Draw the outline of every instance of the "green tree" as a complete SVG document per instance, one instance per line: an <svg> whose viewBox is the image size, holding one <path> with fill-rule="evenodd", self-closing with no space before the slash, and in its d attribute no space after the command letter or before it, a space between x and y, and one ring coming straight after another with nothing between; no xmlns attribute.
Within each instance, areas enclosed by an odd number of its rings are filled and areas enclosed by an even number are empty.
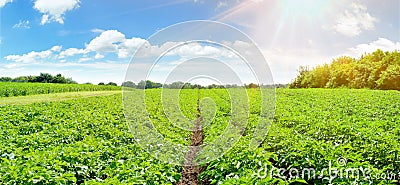
<svg viewBox="0 0 400 185"><path fill-rule="evenodd" d="M50 82L53 83L61 83L65 84L67 82L65 78L60 74L58 74L52 78Z"/></svg>
<svg viewBox="0 0 400 185"><path fill-rule="evenodd" d="M304 87L303 88L307 86L305 83L305 81L303 84L303 82L310 71L308 67L309 66L300 66L298 70L298 75L294 81L295 82L293 82L288 86L291 88L300 88Z"/></svg>
<svg viewBox="0 0 400 185"><path fill-rule="evenodd" d="M28 81L27 77L23 76L22 76L15 78L11 81L14 82L28 82Z"/></svg>
<svg viewBox="0 0 400 185"><path fill-rule="evenodd" d="M174 82L169 85L167 85L168 88L175 89L180 89L184 86L184 82L178 81L179 82Z"/></svg>
<svg viewBox="0 0 400 185"><path fill-rule="evenodd" d="M47 73L40 73L40 75L36 78L37 80L37 82L48 83L49 83L53 80L53 76L51 74Z"/></svg>
<svg viewBox="0 0 400 185"><path fill-rule="evenodd" d="M11 82L13 79L9 77L0 77L0 82Z"/></svg>
<svg viewBox="0 0 400 185"><path fill-rule="evenodd" d="M136 88L136 84L134 82L130 81L125 81L127 82L123 82L122 85L124 87Z"/></svg>
<svg viewBox="0 0 400 185"><path fill-rule="evenodd" d="M345 86L349 86L350 82L354 79L353 71L354 71L354 64L356 60L353 58L344 56L333 60L331 64L329 66L329 79L326 86L331 88Z"/></svg>
<svg viewBox="0 0 400 185"><path fill-rule="evenodd" d="M113 86L119 86L117 84L113 82L110 82L106 85Z"/></svg>
<svg viewBox="0 0 400 185"><path fill-rule="evenodd" d="M291 88L295 88L326 87L330 88L341 87L359 88L382 89L400 89L399 85L400 81L399 77L400 69L400 55L399 51L385 52L378 50L369 54L364 54L360 59L356 59L349 57L341 57L334 59L331 63L316 67L310 70L306 67L302 66L299 69L299 73L295 80L288 86Z"/></svg>

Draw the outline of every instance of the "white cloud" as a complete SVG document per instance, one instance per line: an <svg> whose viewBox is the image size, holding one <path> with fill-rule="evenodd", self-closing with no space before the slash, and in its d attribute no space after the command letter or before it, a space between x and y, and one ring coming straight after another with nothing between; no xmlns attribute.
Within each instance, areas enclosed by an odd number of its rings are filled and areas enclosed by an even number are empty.
<svg viewBox="0 0 400 185"><path fill-rule="evenodd" d="M366 44L360 44L355 47L349 48L347 54L353 57L360 57L362 54L367 53L371 53L379 49L385 51L391 51L400 50L400 42L394 42L385 38L379 38L379 39L370 43Z"/></svg>
<svg viewBox="0 0 400 185"><path fill-rule="evenodd" d="M98 53L97 53L94 58L96 59L100 59L104 58L104 56Z"/></svg>
<svg viewBox="0 0 400 185"><path fill-rule="evenodd" d="M17 28L30 29L30 25L29 27L30 21L28 20L24 21L20 20L19 23L15 24L12 28L16 29Z"/></svg>
<svg viewBox="0 0 400 185"><path fill-rule="evenodd" d="M62 48L62 46L54 46L49 50L55 52L60 52Z"/></svg>
<svg viewBox="0 0 400 185"><path fill-rule="evenodd" d="M127 63L118 63L109 61L107 62L80 62L48 63L13 63L5 65L0 67L0 73L4 76L8 76L14 78L20 76L26 76L35 74L39 74L42 72L53 74L63 74L63 76L71 77L79 83L83 83L90 82L94 83L105 82L116 82L120 84L124 81L125 74L120 71L125 71L128 65Z"/></svg>
<svg viewBox="0 0 400 185"><path fill-rule="evenodd" d="M105 31L105 30L100 29L96 28L93 29L89 31L92 31L90 32L97 33L101 33Z"/></svg>
<svg viewBox="0 0 400 185"><path fill-rule="evenodd" d="M90 43L86 45L86 51L91 52L95 52L97 53L95 57L97 59L104 58L103 53L116 53L119 58L126 58L131 57L138 48L143 44L147 42L145 39L132 37L131 39L126 39L124 34L116 30L107 30L102 32L99 36L90 41ZM91 30L94 31L100 31L98 30Z"/></svg>
<svg viewBox="0 0 400 185"><path fill-rule="evenodd" d="M4 68L8 69L12 69L16 67L18 67L22 66L16 63L9 63L11 64L7 64L3 66Z"/></svg>
<svg viewBox="0 0 400 185"><path fill-rule="evenodd" d="M49 15L46 14L42 16L41 23L43 25L49 22L50 22L49 19ZM60 24L63 24L63 20L62 23Z"/></svg>
<svg viewBox="0 0 400 185"><path fill-rule="evenodd" d="M79 54L83 54L87 52L83 49L71 48L69 48L65 50L60 52L59 58L62 58L69 57Z"/></svg>
<svg viewBox="0 0 400 185"><path fill-rule="evenodd" d="M86 54L93 52L97 53L93 56L89 56L85 55L78 61L83 62L95 59L101 59L105 57L102 53L112 53L116 54L120 58L126 58L131 56L146 40L140 38L136 38L126 39L125 35L115 30L108 30L103 32L97 37L91 40L89 44L87 44L85 48L69 48L65 50L62 50L62 46L55 46L48 50L42 51L33 51L29 53L21 55L10 55L5 57L5 59L10 61L19 62L29 63L36 62L41 59L48 59L53 58L64 59L60 61L67 61L68 57L72 57L77 55Z"/></svg>
<svg viewBox="0 0 400 185"><path fill-rule="evenodd" d="M182 58L204 57L221 58L232 58L236 57L234 53L230 50L226 48L233 49L231 50L250 52L248 48L254 47L249 43L241 41L227 42L226 41L221 43L221 46L216 45L212 44L200 42L187 42L189 43L181 42L167 42L159 46L147 46L150 47L148 55L160 55L164 52L169 52L164 55L171 56L178 56Z"/></svg>
<svg viewBox="0 0 400 185"><path fill-rule="evenodd" d="M20 55L11 55L4 57L10 61L29 63L41 61L48 61L57 59L61 62L67 62L73 60L81 62L92 60L105 58L105 53L111 53L117 56L121 59L125 59L130 57L145 43L149 49L146 53L141 53L140 57L159 56L163 54L163 52L169 52L165 55L172 56L178 56L182 58L202 57L225 58L235 57L233 53L223 48L211 45L206 45L198 43L171 42L167 42L161 45L152 45L144 39L134 37L127 39L124 34L116 30L105 30L100 35L93 39L83 48L68 48L63 51L62 46L55 46L48 50L44 51L33 51L29 53ZM231 43L226 43L233 49L238 50L236 49L246 50L250 44L239 41ZM78 55L78 58L70 58Z"/></svg>
<svg viewBox="0 0 400 185"><path fill-rule="evenodd" d="M351 3L351 10L346 10L340 15L338 17L334 26L333 27L334 30L344 35L351 37L356 36L362 33L363 30L373 30L375 26L374 25L375 22L377 22L377 19L369 14L367 10L366 6L359 4L355 3Z"/></svg>
<svg viewBox="0 0 400 185"><path fill-rule="evenodd" d="M119 44L125 41L125 35L116 30L109 30L102 32L99 36L90 41L90 43L85 48L89 51L94 51L98 53L113 52L117 52Z"/></svg>
<svg viewBox="0 0 400 185"><path fill-rule="evenodd" d="M10 3L14 2L12 1L14 0L0 0L0 8L4 7L6 5L4 4Z"/></svg>
<svg viewBox="0 0 400 185"><path fill-rule="evenodd" d="M62 46L55 46L48 50L44 51L33 51L29 53L20 55L10 55L5 57L8 61L23 62L34 62L40 59L52 58L55 59L60 59L68 61L69 57L73 57L77 55L81 55L81 61L89 61L89 58L93 59L100 59L105 58L105 53L110 53L115 54L118 58L123 59L131 57L143 44L146 44L149 49L146 53L141 53L141 57L158 56L163 54L163 52L169 52L165 54L170 56L174 55L187 58L203 56L216 58L221 57L232 57L233 53L219 47L197 43L167 42L161 45L152 45L144 39L134 37L127 39L124 34L116 30L106 30L86 44L84 48L68 48L63 51ZM229 43L233 49L245 49L249 46L242 42ZM93 55L88 55L91 53L96 53Z"/></svg>
<svg viewBox="0 0 400 185"><path fill-rule="evenodd" d="M41 59L48 59L52 57L56 56L57 53L61 51L62 47L63 46L53 46L52 48L47 50L38 52L34 51L32 51L26 54L20 55L9 55L5 57L3 57L7 60L16 62L27 63L32 63L36 62Z"/></svg>
<svg viewBox="0 0 400 185"><path fill-rule="evenodd" d="M138 48L143 44L147 42L145 39L137 38L130 38L132 39L127 39L122 43L119 45L118 56L120 58L124 58L131 57Z"/></svg>
<svg viewBox="0 0 400 185"><path fill-rule="evenodd" d="M222 50L219 48L207 45L202 45L198 43L190 43L186 44L180 45L178 47L172 50L171 49L171 54L175 55L179 55L181 57L185 57L187 58L199 56L214 57L223 56L223 50Z"/></svg>
<svg viewBox="0 0 400 185"><path fill-rule="evenodd" d="M41 22L42 26L43 25L47 23L54 22L54 21L59 23L62 24L64 23L64 17L65 12L72 10L79 7L79 4L80 0L63 0L59 1L49 0L36 0L34 4L34 8L43 14Z"/></svg>
<svg viewBox="0 0 400 185"><path fill-rule="evenodd" d="M6 60L18 62L27 63L32 63L37 61L38 60L48 58L52 55L52 51L50 50L47 50L39 52L33 51L26 54L20 55L9 55L5 57Z"/></svg>

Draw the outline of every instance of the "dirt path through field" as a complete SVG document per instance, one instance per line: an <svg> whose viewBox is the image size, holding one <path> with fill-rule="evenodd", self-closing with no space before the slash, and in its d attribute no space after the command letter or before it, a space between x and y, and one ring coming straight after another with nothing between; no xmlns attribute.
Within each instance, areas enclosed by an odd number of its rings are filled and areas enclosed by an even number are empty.
<svg viewBox="0 0 400 185"><path fill-rule="evenodd" d="M28 96L12 97L0 98L0 106L9 105L25 105L34 103L47 102L51 102L68 100L75 99L92 97L99 96L104 96L122 93L122 91L88 91L86 92L76 92L60 93L48 94L32 95Z"/></svg>
<svg viewBox="0 0 400 185"><path fill-rule="evenodd" d="M196 164L194 160L197 155L199 147L192 147L186 155L185 158L186 160L183 165L183 169L181 173L182 175L181 181L176 184L180 185L195 185L199 184L198 179L199 175L204 169L200 166ZM190 136L191 140L191 146L199 146L203 144L203 141L204 137L201 124L202 118L200 112L200 93L198 97L197 108L197 119L195 123L195 127Z"/></svg>

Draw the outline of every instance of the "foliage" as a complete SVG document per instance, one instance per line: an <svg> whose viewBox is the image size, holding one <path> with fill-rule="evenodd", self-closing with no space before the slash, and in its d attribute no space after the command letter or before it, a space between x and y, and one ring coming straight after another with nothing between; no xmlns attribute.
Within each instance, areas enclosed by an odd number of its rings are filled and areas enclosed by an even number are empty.
<svg viewBox="0 0 400 185"><path fill-rule="evenodd" d="M213 89L234 88L239 86L235 84L231 85L232 84L220 85L212 84L207 86L203 86L198 84L185 83L180 81L169 83L171 84L163 84L149 80L142 80L137 84L133 83L135 82L129 81L123 82L122 85L123 87L127 87L141 89L155 89L159 88L172 89ZM259 86L253 83L251 83L251 88L255 88L259 87ZM278 85L276 86L283 87L284 87L284 85Z"/></svg>
<svg viewBox="0 0 400 185"><path fill-rule="evenodd" d="M58 74L55 76L50 75L52 74L46 73L40 73L40 75L38 76L21 76L13 79L9 77L2 77L0 78L0 82L26 82L45 83L52 83L71 84L75 84L77 83L70 78L66 78L61 75L62 74Z"/></svg>
<svg viewBox="0 0 400 185"><path fill-rule="evenodd" d="M333 60L331 64L320 65L311 70L306 67L300 67L299 74L295 80L290 84L290 88L332 88L341 87L358 88L381 89L387 89L400 90L400 51L386 52L379 50L374 52L363 56L359 59L355 59L348 57L340 57Z"/></svg>
<svg viewBox="0 0 400 185"><path fill-rule="evenodd" d="M106 84L103 82L101 82L97 85L102 86L118 86L118 84L114 82L110 82Z"/></svg>
<svg viewBox="0 0 400 185"><path fill-rule="evenodd" d="M0 97L22 96L40 94L44 94L57 93L68 92L91 91L95 91L116 90L121 90L121 87L109 86L99 86L88 84L63 84L41 83L20 83L4 82L0 82Z"/></svg>
<svg viewBox="0 0 400 185"><path fill-rule="evenodd" d="M9 77L0 77L0 82L12 82L13 79Z"/></svg>
<svg viewBox="0 0 400 185"><path fill-rule="evenodd" d="M0 107L0 157L0 184L96 184L100 183L111 184L171 184L180 178L179 167L163 163L151 157L136 144L133 136L128 130L124 117L121 105L121 95L114 95L101 97L81 99L61 102L45 103L22 106L4 106Z"/></svg>
<svg viewBox="0 0 400 185"><path fill-rule="evenodd" d="M251 84L246 85L246 88L259 88L259 85L253 83L249 83Z"/></svg>
<svg viewBox="0 0 400 185"><path fill-rule="evenodd" d="M325 89L283 89L277 91L277 108L274 122L271 127L266 139L260 147L254 150L249 150L248 145L251 134L245 134L236 146L218 160L210 163L200 177L205 184L397 184L400 177L400 139L399 134L400 106L400 93L396 91L383 91L339 89L335 90ZM257 91L249 91L249 96L253 106L247 133L253 133L259 113L254 110L261 105L257 102ZM315 176L306 174L308 169L315 169ZM335 170L341 170L344 174L335 176ZM338 163L341 159L345 163ZM220 127L213 130L224 129Z"/></svg>
<svg viewBox="0 0 400 185"><path fill-rule="evenodd" d="M113 82L110 82L106 85L115 86L119 86L117 84Z"/></svg>
<svg viewBox="0 0 400 185"><path fill-rule="evenodd" d="M400 129L398 120L400 120L400 91L383 91L339 89L278 89L274 121L263 143L253 151L248 147L261 115L260 89L246 89L250 108L249 121L237 145L220 158L204 166L204 170L198 178L205 184L398 184L400 168ZM129 132L123 112L121 95L107 96L48 103L40 103L24 106L0 106L0 175L0 184L172 184L178 182L180 178L181 167L163 163L150 155L138 145L133 135ZM188 145L190 141L190 132L176 126L181 123L180 112L193 121L198 116L199 106L215 106L215 116L210 124L204 128L204 143L210 143L223 133L228 125L232 115L230 95L226 89L185 89L181 90L169 89L163 97L166 102L161 101L162 89L147 89L146 94L146 110L155 127L166 140L179 144ZM370 177L362 173L332 178L329 171L323 171L324 168L347 169L370 169ZM300 171L309 168L316 169L316 177L287 173L295 169ZM379 178L373 175L389 174L396 173L395 179ZM205 120L214 113L204 112L200 111ZM179 92L179 101L171 94ZM339 164L338 159L345 159L345 163ZM173 103L179 103L177 112ZM209 104L205 101L207 97L212 99Z"/></svg>
<svg viewBox="0 0 400 185"><path fill-rule="evenodd" d="M142 81L141 81L137 84L137 88L140 89L145 89L160 88L162 87L162 84L160 83L153 82L149 80L144 81L143 79Z"/></svg>
<svg viewBox="0 0 400 185"><path fill-rule="evenodd" d="M125 81L127 82L123 82L122 85L124 87L136 88L136 84L134 82L130 81Z"/></svg>

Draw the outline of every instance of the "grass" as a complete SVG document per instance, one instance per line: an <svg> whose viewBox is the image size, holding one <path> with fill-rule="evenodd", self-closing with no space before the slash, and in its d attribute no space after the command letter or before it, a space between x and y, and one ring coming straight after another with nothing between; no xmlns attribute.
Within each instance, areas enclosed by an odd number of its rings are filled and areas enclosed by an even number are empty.
<svg viewBox="0 0 400 185"><path fill-rule="evenodd" d="M43 94L64 93L69 92L73 92L96 91L102 91L121 90L122 88L118 86L101 85L81 84L64 84L42 83L24 83L4 82L0 82L0 98L3 97L26 96L30 95Z"/></svg>

